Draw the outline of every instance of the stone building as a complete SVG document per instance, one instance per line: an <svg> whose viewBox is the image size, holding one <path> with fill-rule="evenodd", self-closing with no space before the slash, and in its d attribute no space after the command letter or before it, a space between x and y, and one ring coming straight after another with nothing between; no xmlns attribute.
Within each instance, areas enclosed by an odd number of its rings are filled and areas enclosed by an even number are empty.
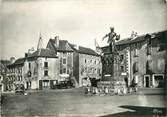
<svg viewBox="0 0 167 117"><path fill-rule="evenodd" d="M143 87L162 87L164 83L165 65L165 59L167 48L167 31L163 31L161 32L153 33L139 36L122 40L116 43L116 45L119 55L120 59L120 63L116 66L119 68L120 72L120 76L123 76L124 79L127 83L129 87L134 82L138 83L138 86ZM108 47L102 47L103 53L107 52ZM103 71L104 73L105 75L105 71Z"/></svg>
<svg viewBox="0 0 167 117"><path fill-rule="evenodd" d="M82 86L82 79L89 76L89 77L99 79L102 71L101 68L102 64L101 63L101 57L93 50L92 49L79 46L70 43L66 40L59 40L59 37L57 36L56 35L55 39L50 39L48 43L46 48L48 48L54 51L57 55L60 62L60 76L62 80L68 79L73 80L74 83L76 87L78 87Z"/></svg>
<svg viewBox="0 0 167 117"><path fill-rule="evenodd" d="M7 85L7 90L10 91L14 91L15 89L16 82L17 83L25 84L23 82L24 78L23 80L24 76L24 71L23 73L24 65L25 58L20 58L18 59L12 63L7 66L8 68L8 73L7 78L8 82L7 80L8 84Z"/></svg>
<svg viewBox="0 0 167 117"><path fill-rule="evenodd" d="M55 52L58 57L59 61L59 71L60 81L69 80L69 79L73 74L73 52L74 52L72 48L70 47L69 43L65 40L59 40L59 38L60 37L56 36L55 39L50 39L48 43L46 48L47 48Z"/></svg>
<svg viewBox="0 0 167 117"><path fill-rule="evenodd" d="M71 46L74 50L74 76L76 77L79 84L79 86L83 86L83 82L84 78L88 77L90 78L101 79L102 73L102 69L101 56L98 54L93 50L89 48L86 48L81 46L77 47L74 45L70 44Z"/></svg>
<svg viewBox="0 0 167 117"><path fill-rule="evenodd" d="M38 49L38 50L34 52L31 54L25 54L25 56L26 57L17 59L13 64L8 65L9 73L8 77L13 81L13 91L14 89L16 84L24 84L25 88L28 89L45 89L52 88L52 86L58 82L59 76L59 62L57 58L58 58L54 52L48 49Z"/></svg>
<svg viewBox="0 0 167 117"><path fill-rule="evenodd" d="M0 60L0 92L4 92L6 89L7 85L9 85L8 79L7 76L8 72L7 65L11 63L10 62L9 60Z"/></svg>

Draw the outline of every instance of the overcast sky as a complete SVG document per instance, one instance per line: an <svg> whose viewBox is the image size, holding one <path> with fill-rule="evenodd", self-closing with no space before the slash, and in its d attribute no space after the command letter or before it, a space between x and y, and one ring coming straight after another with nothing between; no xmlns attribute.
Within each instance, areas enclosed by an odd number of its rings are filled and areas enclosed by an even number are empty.
<svg viewBox="0 0 167 117"><path fill-rule="evenodd" d="M61 38L59 39L67 40L72 43L77 44L94 49L94 39L96 39L100 46L106 45L106 41L102 41L102 37L109 32L109 27L114 26L117 33L121 34L122 39L127 37L131 35L132 30L136 31L139 35L154 32L161 31L167 29L167 9L164 0L36 0L32 1L28 0L20 0L11 2L10 0L1 2L1 29L0 40L1 54L3 59L8 59L12 56L17 57L23 57L25 52L27 52L29 48L34 47L36 48L39 37L39 33L42 32L43 42L43 46L45 47L49 39L53 38L57 35Z"/></svg>

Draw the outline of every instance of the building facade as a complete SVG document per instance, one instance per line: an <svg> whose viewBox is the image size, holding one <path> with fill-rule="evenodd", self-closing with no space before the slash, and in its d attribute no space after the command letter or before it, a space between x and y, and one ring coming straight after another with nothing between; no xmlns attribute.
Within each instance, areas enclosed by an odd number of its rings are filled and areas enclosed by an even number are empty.
<svg viewBox="0 0 167 117"><path fill-rule="evenodd" d="M2 92L6 91L6 88L9 84L7 76L8 72L7 65L11 63L10 62L9 60L0 60L0 92Z"/></svg>
<svg viewBox="0 0 167 117"><path fill-rule="evenodd" d="M86 77L90 77L98 79L100 76L102 71L101 68L102 64L101 63L101 57L93 50L92 49L79 46L70 43L66 40L60 40L56 35L55 39L50 39L48 43L46 48L48 48L54 51L57 55L60 62L60 66L59 64L60 69L60 73L59 75L62 80L68 79L72 80L75 85L75 87L81 87L82 85L82 79ZM97 64L98 63L100 64Z"/></svg>
<svg viewBox="0 0 167 117"><path fill-rule="evenodd" d="M87 78L101 79L102 73L102 69L101 56L98 54L93 50L89 48L85 48L85 47L80 46L76 48L75 47L71 47L73 48L75 52L74 53L74 67L75 65L74 72L74 77L76 77L79 84L79 86L83 86L84 79Z"/></svg>
<svg viewBox="0 0 167 117"><path fill-rule="evenodd" d="M132 85L134 82L138 84L139 87L163 87L164 83L165 67L165 59L167 48L167 31L163 31L161 32L153 33L135 37L136 38L130 38L122 40L116 43L116 45L119 55L120 60L120 64L117 66L119 67L121 76L123 76L125 81L127 82L128 86ZM105 52L108 47L104 47L101 49Z"/></svg>
<svg viewBox="0 0 167 117"><path fill-rule="evenodd" d="M50 88L58 82L59 76L59 62L57 58L58 58L54 52L48 49L38 49L38 50L34 52L31 54L26 54L24 58L21 58L15 61L13 64L9 65L8 64L9 73L8 77L13 81L13 91L14 89L16 84L24 84L24 87L27 89L46 89Z"/></svg>
<svg viewBox="0 0 167 117"><path fill-rule="evenodd" d="M18 59L14 62L13 63L8 65L7 67L8 67L7 81L8 83L6 89L9 91L14 91L15 89L16 82L17 83L23 83L24 79L23 80L24 76L24 66L25 58L20 58Z"/></svg>

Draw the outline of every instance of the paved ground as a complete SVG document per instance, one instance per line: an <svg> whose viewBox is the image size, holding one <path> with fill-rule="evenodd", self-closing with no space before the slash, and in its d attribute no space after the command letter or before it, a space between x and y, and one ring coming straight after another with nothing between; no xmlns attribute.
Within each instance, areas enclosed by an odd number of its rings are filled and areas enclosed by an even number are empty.
<svg viewBox="0 0 167 117"><path fill-rule="evenodd" d="M35 116L51 116L64 117L68 116L73 117L91 117L95 116L110 117L110 116L115 117L133 116L133 117L138 115L139 116L147 117L148 116L152 117L154 112L155 113L162 113L165 106L164 101L164 96L155 94L154 95L150 94L144 95L143 91L142 89L138 95L115 96L89 96L85 95L82 89L67 89L65 90L52 90L46 91L30 92L27 96L23 95L9 94L4 94L4 99L2 105L2 116L10 117L19 116L24 116L28 117Z"/></svg>

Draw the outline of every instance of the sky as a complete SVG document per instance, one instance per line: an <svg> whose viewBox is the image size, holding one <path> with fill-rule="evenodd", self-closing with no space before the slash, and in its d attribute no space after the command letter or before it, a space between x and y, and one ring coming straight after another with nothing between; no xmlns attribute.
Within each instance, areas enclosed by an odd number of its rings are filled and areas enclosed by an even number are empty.
<svg viewBox="0 0 167 117"><path fill-rule="evenodd" d="M103 46L107 45L107 40L102 41L103 36L109 32L111 27L115 28L116 33L120 34L122 39L129 37L133 29L139 35L161 31L167 29L167 3L163 2L166 0L1 0L0 5L0 27L0 39L1 59L8 59L13 56L16 58L23 57L25 52L29 52L27 50L33 47L36 49L39 38L40 32L43 39L43 47L45 47L49 39L58 36L63 40L67 40L72 43L94 49L95 47L94 40L96 39L99 45Z"/></svg>

